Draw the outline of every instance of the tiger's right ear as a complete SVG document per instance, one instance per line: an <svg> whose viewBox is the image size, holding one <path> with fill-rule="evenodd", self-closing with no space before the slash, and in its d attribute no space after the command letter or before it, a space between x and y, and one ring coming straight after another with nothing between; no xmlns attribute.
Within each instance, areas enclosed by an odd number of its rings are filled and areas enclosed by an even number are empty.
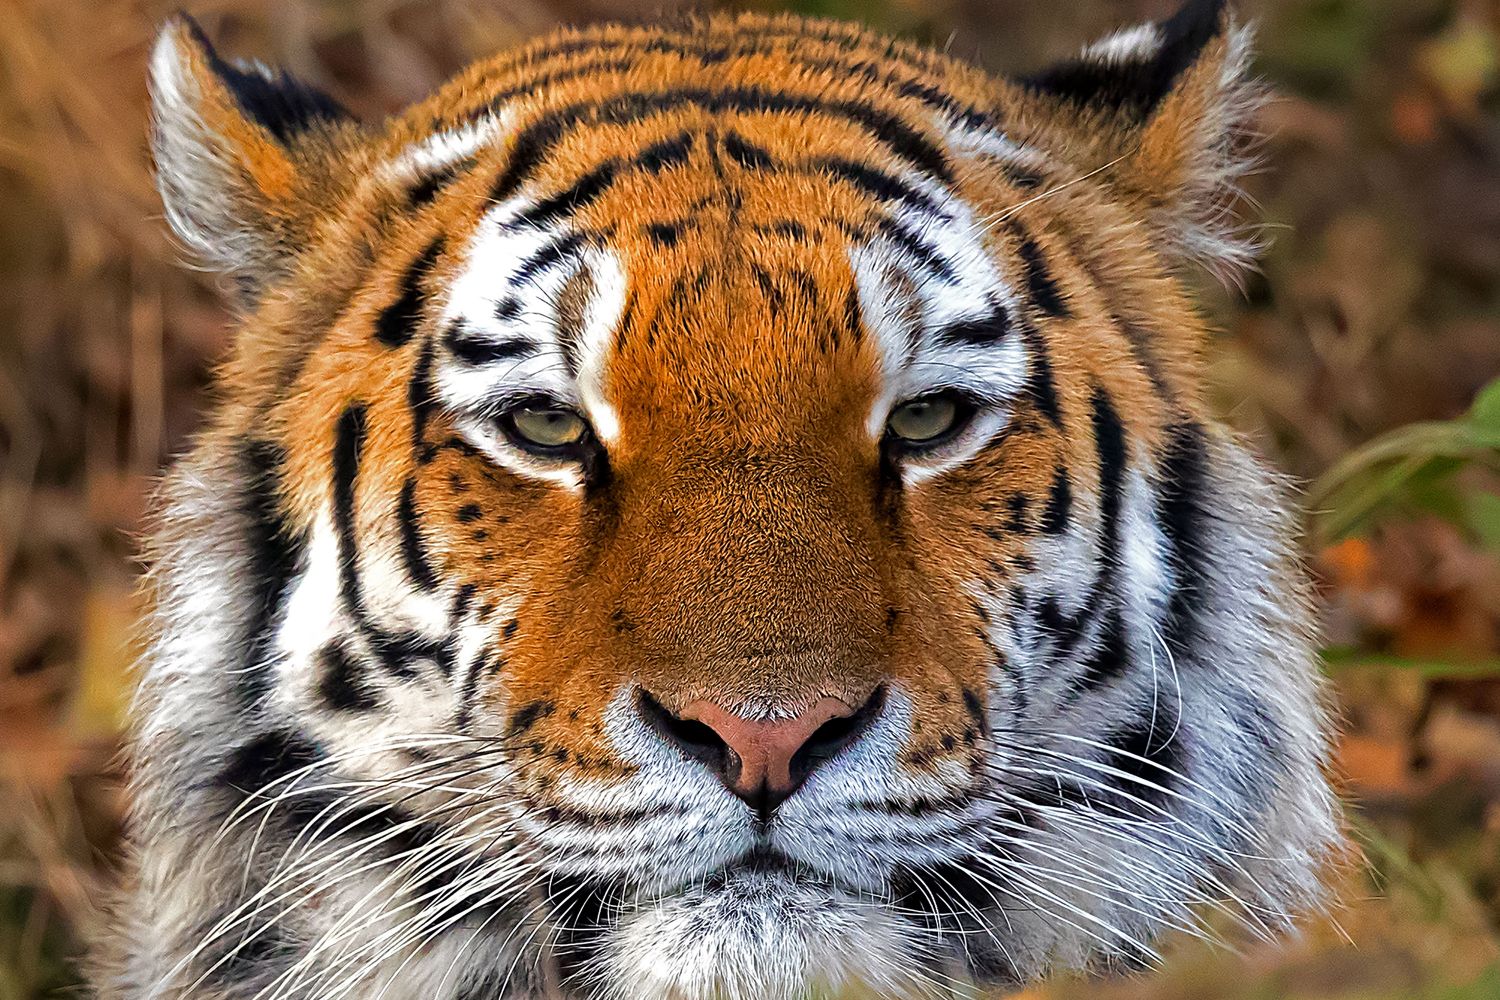
<svg viewBox="0 0 1500 1000"><path fill-rule="evenodd" d="M158 186L170 225L182 242L206 265L233 278L249 299L285 270L296 249L310 236L318 199L315 195L319 162L330 158L334 137L351 116L331 98L285 74L257 64L231 64L220 58L194 20L179 13L162 28L151 54L152 143Z"/></svg>

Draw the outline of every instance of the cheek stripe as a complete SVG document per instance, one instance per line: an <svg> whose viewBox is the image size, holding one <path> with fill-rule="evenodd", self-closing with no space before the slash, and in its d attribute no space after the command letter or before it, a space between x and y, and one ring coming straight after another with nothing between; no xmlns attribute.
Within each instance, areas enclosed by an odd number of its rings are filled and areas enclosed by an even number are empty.
<svg viewBox="0 0 1500 1000"><path fill-rule="evenodd" d="M1056 429L1062 430L1062 420L1049 352L1044 338L1028 321L1019 325L1027 349L1029 366L1026 389L1028 396L1036 407Z"/></svg>
<svg viewBox="0 0 1500 1000"><path fill-rule="evenodd" d="M236 696L245 709L258 705L269 691L271 680L265 667L273 637L273 621L285 601L292 577L303 558L305 541L294 534L280 507L281 471L286 457L280 448L265 442L251 441L243 446L241 461L245 468L244 500L241 507L246 523L248 558L247 574L252 586L250 613L243 634L245 657L236 678Z"/></svg>
<svg viewBox="0 0 1500 1000"><path fill-rule="evenodd" d="M358 570L358 543L355 525L355 486L367 430L366 407L362 404L354 404L345 409L337 423L332 459L333 480L332 485L334 523L337 536L341 592L347 608L357 618L364 618L362 587Z"/></svg>
<svg viewBox="0 0 1500 1000"><path fill-rule="evenodd" d="M402 488L398 502L397 517L400 533L403 559L408 573L414 583L425 592L436 588L437 580L425 550L415 498L416 481L408 478Z"/></svg>
<svg viewBox="0 0 1500 1000"><path fill-rule="evenodd" d="M1098 455L1101 522L1100 528L1101 542L1106 569L1118 569L1119 527L1123 478L1126 461L1126 450L1123 427L1111 400L1105 390L1096 385L1092 398L1092 422Z"/></svg>
<svg viewBox="0 0 1500 1000"><path fill-rule="evenodd" d="M1059 535L1066 531L1069 523L1072 503L1072 496L1070 480L1066 467L1059 465L1055 470L1043 516L1041 527L1044 533L1051 535Z"/></svg>
<svg viewBox="0 0 1500 1000"><path fill-rule="evenodd" d="M1168 558L1176 581L1169 603L1165 633L1168 647L1179 653L1189 647L1195 628L1193 602L1198 595L1208 593L1211 588L1206 579L1207 546L1204 540L1205 503L1211 489L1203 430L1195 424L1187 423L1173 427L1161 463L1160 483L1158 489L1158 516L1168 549Z"/></svg>

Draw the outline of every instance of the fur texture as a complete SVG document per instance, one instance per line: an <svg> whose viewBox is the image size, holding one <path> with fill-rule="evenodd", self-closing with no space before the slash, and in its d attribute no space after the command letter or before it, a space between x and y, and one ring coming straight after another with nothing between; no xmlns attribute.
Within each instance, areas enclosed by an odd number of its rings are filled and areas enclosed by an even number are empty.
<svg viewBox="0 0 1500 1000"><path fill-rule="evenodd" d="M1188 259L1232 269L1247 256L1221 206L1238 170L1248 37L1216 4L1197 3L1166 23L1127 30L1028 80L993 79L943 56L832 22L750 16L565 32L471 67L431 99L375 129L283 75L225 64L185 19L167 25L152 57L156 153L168 218L187 247L238 280L246 313L211 426L166 481L153 551L154 639L139 699L130 879L99 963L106 997L709 1000L988 996L1059 969L1150 965L1164 932L1203 933L1217 911L1259 935L1279 932L1319 897L1318 872L1338 838L1307 600L1278 483L1211 418L1202 396L1203 323L1177 274ZM778 808L737 797L692 748L702 732L652 717L669 717L704 699L746 719L787 719L822 698L869 708ZM914 399L954 406L951 428L920 444L899 437L890 418ZM578 417L582 437L549 450L518 431L518 414L539 409Z"/></svg>

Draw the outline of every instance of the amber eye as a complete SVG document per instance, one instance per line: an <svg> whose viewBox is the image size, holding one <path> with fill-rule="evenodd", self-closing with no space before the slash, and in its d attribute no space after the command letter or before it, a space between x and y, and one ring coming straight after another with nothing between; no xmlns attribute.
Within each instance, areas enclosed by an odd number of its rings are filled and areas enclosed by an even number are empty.
<svg viewBox="0 0 1500 1000"><path fill-rule="evenodd" d="M583 441L588 432L588 425L581 415L572 410L558 407L533 406L516 408L507 415L507 422L522 443L546 450L561 449L578 444Z"/></svg>
<svg viewBox="0 0 1500 1000"><path fill-rule="evenodd" d="M937 441L957 428L962 416L962 411L958 402L950 396L934 395L909 401L895 408L888 418L888 428L891 434L905 443L921 445Z"/></svg>

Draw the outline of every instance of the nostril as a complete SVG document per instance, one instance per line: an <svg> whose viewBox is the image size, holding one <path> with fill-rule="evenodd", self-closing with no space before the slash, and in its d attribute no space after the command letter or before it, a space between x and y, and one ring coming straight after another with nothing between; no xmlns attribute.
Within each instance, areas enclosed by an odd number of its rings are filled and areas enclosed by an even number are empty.
<svg viewBox="0 0 1500 1000"><path fill-rule="evenodd" d="M738 759L726 742L712 727L700 721L683 718L674 714L643 689L637 689L637 705L640 715L656 732L690 758L699 761L720 774L738 767Z"/></svg>
<svg viewBox="0 0 1500 1000"><path fill-rule="evenodd" d="M636 703L641 717L662 739L690 759L700 762L765 819L802 785L812 772L856 742L880 713L886 701L885 688L879 688L857 709L842 699L827 694L786 714L767 719L743 716L712 701L700 698L679 711L672 711L645 690L637 688Z"/></svg>
<svg viewBox="0 0 1500 1000"><path fill-rule="evenodd" d="M793 781L799 784L819 766L832 759L861 736L879 714L886 700L886 692L883 686L876 690L864 704L852 714L833 718L821 725L793 755L790 770Z"/></svg>

